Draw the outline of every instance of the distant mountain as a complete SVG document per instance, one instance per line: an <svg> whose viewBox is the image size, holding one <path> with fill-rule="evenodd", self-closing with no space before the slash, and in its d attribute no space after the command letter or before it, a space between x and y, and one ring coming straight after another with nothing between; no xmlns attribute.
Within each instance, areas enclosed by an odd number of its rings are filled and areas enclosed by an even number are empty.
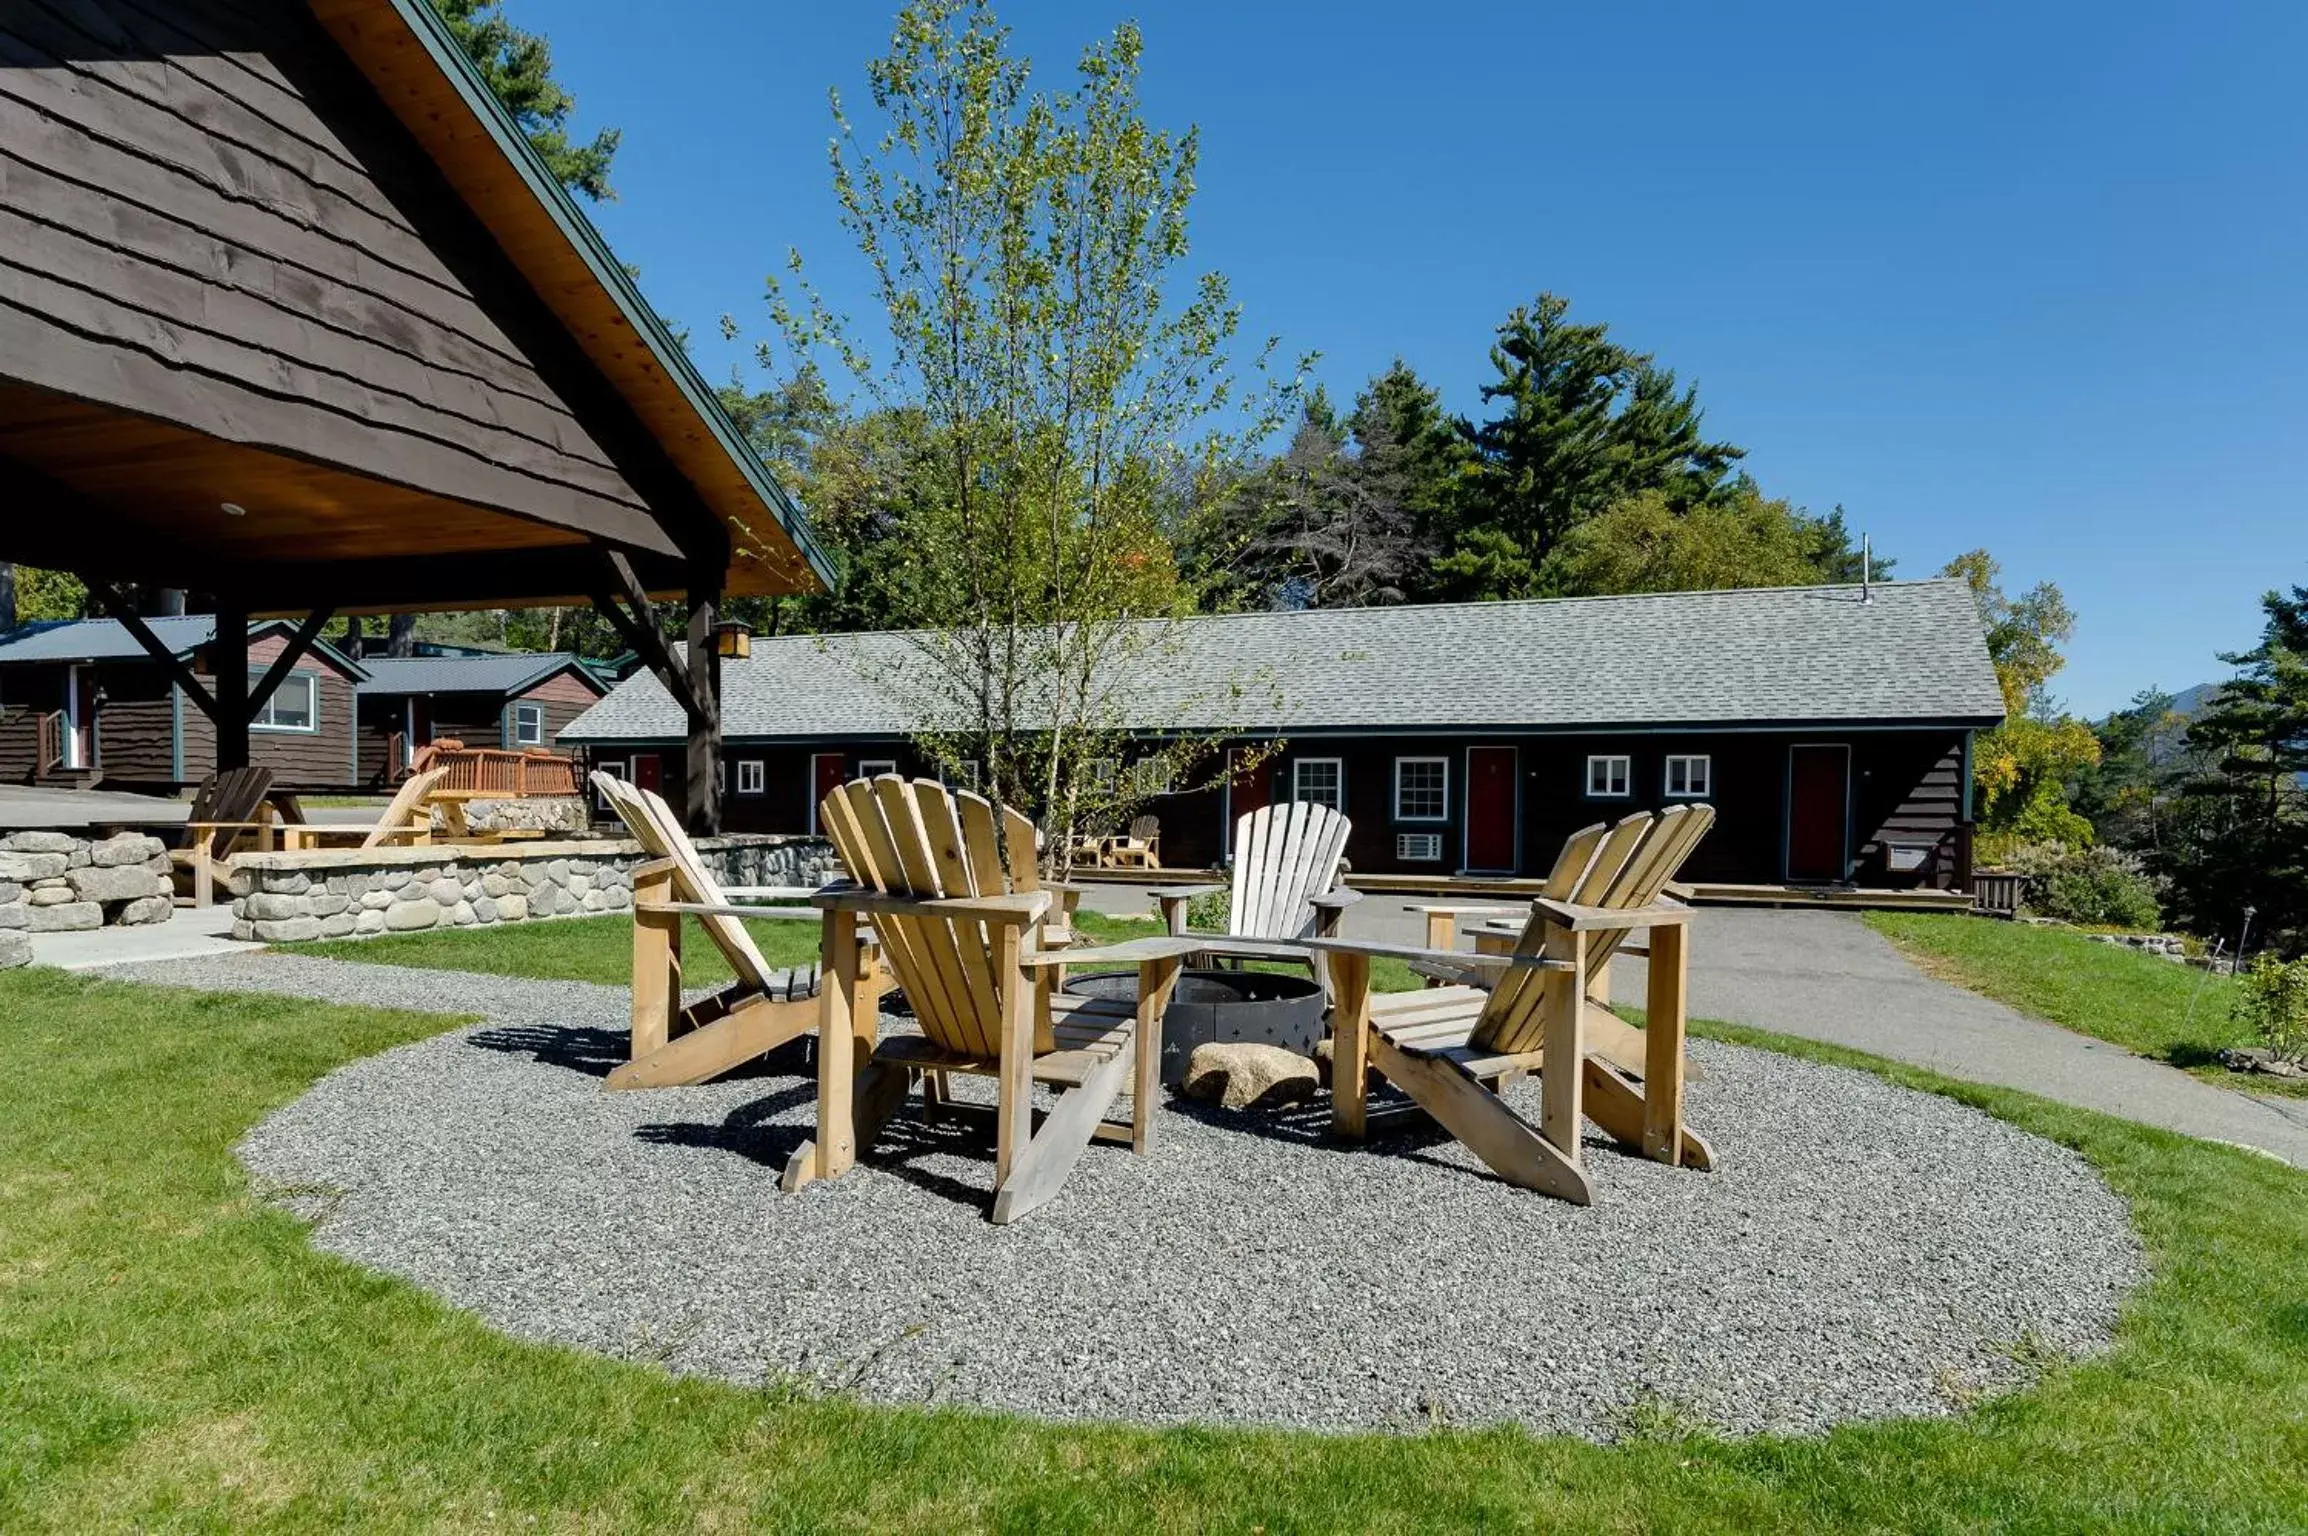
<svg viewBox="0 0 2308 1536"><path fill-rule="evenodd" d="M2177 713L2191 720L2203 712L2217 694L2221 684L2208 682L2193 686L2175 695L2172 708Z"/></svg>

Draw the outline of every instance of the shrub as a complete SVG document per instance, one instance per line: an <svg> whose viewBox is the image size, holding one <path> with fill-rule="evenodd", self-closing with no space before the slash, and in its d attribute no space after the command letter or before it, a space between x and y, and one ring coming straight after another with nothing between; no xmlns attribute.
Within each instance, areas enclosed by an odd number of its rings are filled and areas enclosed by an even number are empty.
<svg viewBox="0 0 2308 1536"><path fill-rule="evenodd" d="M2074 923L2140 929L2155 929L2161 920L2155 887L2135 856L2102 846L2073 848L2057 843L2035 843L2012 849L2008 865L2025 877L2025 903L2032 911Z"/></svg>
<svg viewBox="0 0 2308 1536"><path fill-rule="evenodd" d="M2308 958L2286 962L2265 955L2240 977L2230 1007L2235 1022L2249 1028L2276 1057L2290 1061L2308 1060Z"/></svg>
<svg viewBox="0 0 2308 1536"><path fill-rule="evenodd" d="M1190 929L1223 934L1229 926L1231 891L1230 887L1213 890L1191 898L1187 910L1187 924Z"/></svg>

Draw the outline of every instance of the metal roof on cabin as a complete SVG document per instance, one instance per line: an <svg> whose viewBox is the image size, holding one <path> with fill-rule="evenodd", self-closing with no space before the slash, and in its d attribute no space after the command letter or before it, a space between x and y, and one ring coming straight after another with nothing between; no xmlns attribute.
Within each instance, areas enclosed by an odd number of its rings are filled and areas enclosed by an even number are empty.
<svg viewBox="0 0 2308 1536"><path fill-rule="evenodd" d="M365 658L362 665L370 676L357 687L361 696L461 693L519 694L564 668L576 665L581 674L586 672L575 653L501 653L478 655Z"/></svg>
<svg viewBox="0 0 2308 1536"><path fill-rule="evenodd" d="M148 654L136 638L115 619L68 621L34 621L0 637L0 665L29 662L147 659ZM182 656L211 641L214 629L213 615L149 617L145 622L175 655Z"/></svg>
<svg viewBox="0 0 2308 1536"><path fill-rule="evenodd" d="M112 619L33 621L0 635L0 664L125 660L146 661L150 655L120 621ZM175 655L182 659L214 639L214 615L150 616L143 621ZM325 641L315 641L312 649L358 679L366 667L350 660ZM251 639L276 631L293 633L295 626L280 620L267 620L250 625Z"/></svg>
<svg viewBox="0 0 2308 1536"><path fill-rule="evenodd" d="M1851 585L1210 616L1182 621L1144 651L1143 682L1129 691L1135 724L1146 729L1563 729L1758 723L1996 723L2004 709L1974 600L1961 580L1875 583L1870 601ZM756 637L749 662L724 664L723 730L729 740L900 736L922 723L886 680L899 675L914 641L901 634ZM683 714L649 672L636 672L557 736L563 743L674 742L685 737ZM1248 687L1246 703L1214 706L1238 682Z"/></svg>

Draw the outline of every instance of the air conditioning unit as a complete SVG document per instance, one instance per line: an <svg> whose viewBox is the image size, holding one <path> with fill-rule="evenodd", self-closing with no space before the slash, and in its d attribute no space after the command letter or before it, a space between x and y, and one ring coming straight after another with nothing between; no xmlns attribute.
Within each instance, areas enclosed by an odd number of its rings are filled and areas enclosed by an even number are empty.
<svg viewBox="0 0 2308 1536"><path fill-rule="evenodd" d="M1397 837L1397 859L1406 862L1439 862L1442 858L1442 835L1437 832L1399 833Z"/></svg>

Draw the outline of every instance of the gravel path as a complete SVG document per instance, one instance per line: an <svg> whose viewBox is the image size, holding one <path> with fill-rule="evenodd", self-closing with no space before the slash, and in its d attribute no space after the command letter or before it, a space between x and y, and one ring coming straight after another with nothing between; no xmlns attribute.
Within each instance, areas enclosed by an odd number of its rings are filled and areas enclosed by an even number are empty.
<svg viewBox="0 0 2308 1536"><path fill-rule="evenodd" d="M886 1402L971 1405L1043 1416L1398 1429L1503 1421L1603 1438L1662 1414L1732 1432L1816 1430L1847 1419L1946 1412L2026 1379L2031 1361L2097 1347L2145 1266L2122 1204L2078 1157L1982 1114L1857 1073L1700 1041L1690 1112L1725 1166L1703 1176L1588 1146L1599 1204L1585 1211L1499 1184L1447 1139L1402 1136L1353 1152L1320 1143L1321 1111L1241 1118L1171 1109L1151 1160L1093 1146L1060 1199L1015 1229L987 1223L990 1149L904 1117L851 1176L786 1199L775 1174L807 1129L812 1088L792 1064L700 1088L608 1095L599 1078L622 1055L623 991L260 954L118 974L204 987L273 990L354 1002L486 1014L492 1022L351 1063L250 1133L239 1153L259 1179L299 1191L320 1247L426 1287L511 1333L745 1382L801 1381Z"/></svg>

